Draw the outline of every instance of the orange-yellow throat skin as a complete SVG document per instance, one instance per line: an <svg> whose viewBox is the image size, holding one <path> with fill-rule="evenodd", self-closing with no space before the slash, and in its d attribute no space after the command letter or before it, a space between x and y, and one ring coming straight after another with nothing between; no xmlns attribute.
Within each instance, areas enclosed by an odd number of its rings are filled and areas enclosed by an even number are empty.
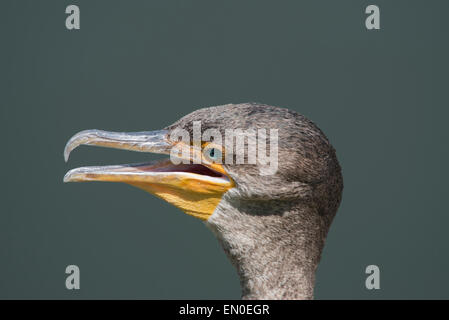
<svg viewBox="0 0 449 320"><path fill-rule="evenodd" d="M159 197L182 210L186 213L204 221L208 219L214 212L222 197L232 186L221 185L188 177L181 178L174 176L166 176L156 183L152 184L151 183L135 182L136 183L129 182L130 185L133 185Z"/></svg>
<svg viewBox="0 0 449 320"><path fill-rule="evenodd" d="M207 162L206 166L226 176L229 180L225 183L217 179L211 178L207 179L206 177L198 175L180 175L176 173L160 176L153 181L137 182L127 182L127 183L142 189L161 198L171 204L179 208L188 214L205 221L212 215L223 196L227 191L235 186L234 181L229 177L221 164L215 163ZM196 150L189 146L191 154L200 153L202 150Z"/></svg>

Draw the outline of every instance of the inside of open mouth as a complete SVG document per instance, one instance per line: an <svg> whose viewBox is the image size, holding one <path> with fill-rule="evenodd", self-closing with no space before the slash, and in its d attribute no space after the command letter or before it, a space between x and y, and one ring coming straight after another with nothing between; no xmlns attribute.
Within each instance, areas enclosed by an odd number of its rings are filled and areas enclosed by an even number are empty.
<svg viewBox="0 0 449 320"><path fill-rule="evenodd" d="M150 170L152 171L163 172L186 172L209 176L214 177L225 177L224 175L205 166L200 164L181 164L175 165L171 164L173 165L155 168L155 170Z"/></svg>
<svg viewBox="0 0 449 320"><path fill-rule="evenodd" d="M134 168L142 171L153 172L185 172L197 174L207 176L228 179L226 176L221 173L207 167L207 166L200 164L174 164L169 161L163 161L155 165L149 165L142 164L130 165Z"/></svg>

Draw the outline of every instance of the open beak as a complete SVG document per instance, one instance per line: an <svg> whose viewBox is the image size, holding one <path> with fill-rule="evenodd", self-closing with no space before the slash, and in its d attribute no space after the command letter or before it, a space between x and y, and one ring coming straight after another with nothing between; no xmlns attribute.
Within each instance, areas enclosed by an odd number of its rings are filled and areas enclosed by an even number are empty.
<svg viewBox="0 0 449 320"><path fill-rule="evenodd" d="M155 195L178 207L187 213L203 220L207 220L212 214L225 192L234 186L234 182L227 174L222 165L205 161L200 164L187 163L175 164L169 159L150 163L103 166L83 167L71 170L64 176L64 182L97 181L122 182L135 186ZM181 142L170 141L166 130L143 132L122 133L97 130L85 130L74 135L68 142L64 151L64 157L66 162L72 150L81 145L90 145L144 152L164 154L170 154L171 150ZM202 151L191 148L190 159L196 151L197 153Z"/></svg>

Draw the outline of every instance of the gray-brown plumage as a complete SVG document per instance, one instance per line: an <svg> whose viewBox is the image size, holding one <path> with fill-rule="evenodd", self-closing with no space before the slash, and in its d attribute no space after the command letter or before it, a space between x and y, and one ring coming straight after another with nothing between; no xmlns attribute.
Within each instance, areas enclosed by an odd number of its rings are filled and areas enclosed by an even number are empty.
<svg viewBox="0 0 449 320"><path fill-rule="evenodd" d="M224 136L224 129L241 128L271 128L279 130L279 165L276 175L261 176L256 165L224 165L227 171L236 183L236 187L226 193L214 213L205 223L215 234L238 272L242 288L242 296L246 299L311 299L313 295L315 273L328 230L340 203L343 186L341 171L334 149L320 129L302 115L287 109L252 103L250 104L228 105L200 109L182 118L167 129L180 127L191 131L193 121L201 121L202 129L219 128Z"/></svg>
<svg viewBox="0 0 449 320"><path fill-rule="evenodd" d="M193 134L193 121L201 121L201 131L211 128L218 129L224 137L227 129L278 129L278 169L274 175L261 175L259 164L223 164L224 173L231 179L226 179L216 172L216 178L211 179L207 175L214 170L212 166L203 167L207 172L195 166L184 165L181 170L168 163L155 166L116 166L81 168L70 171L64 181L90 181L95 180L125 182L146 190L189 212L193 215L197 214L216 235L239 275L242 288L242 297L246 299L313 299L315 273L329 228L340 203L343 186L341 171L334 149L319 128L303 116L287 109L252 103L229 105L206 108L195 111L184 117L162 131L130 133L113 133L96 130L89 130L78 133L68 143L65 150L65 159L77 145L86 144L150 152L165 153L174 142L168 138L175 129L182 128ZM180 171L193 173L190 177L199 185L204 182L217 184L218 188L233 184L218 199L218 204L208 216L194 210L201 200L210 200L218 194L214 192L199 194L196 185L190 187L194 193L192 197L185 192L183 185L176 185L182 178ZM176 179L167 180L170 175Z"/></svg>

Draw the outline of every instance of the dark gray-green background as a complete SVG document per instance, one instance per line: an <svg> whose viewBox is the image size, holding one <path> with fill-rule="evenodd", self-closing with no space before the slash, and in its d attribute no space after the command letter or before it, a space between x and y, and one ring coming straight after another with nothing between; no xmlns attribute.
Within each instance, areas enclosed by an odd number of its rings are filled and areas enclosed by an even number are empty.
<svg viewBox="0 0 449 320"><path fill-rule="evenodd" d="M63 184L61 179L67 170L82 165L140 162L155 156L122 151L83 147L76 150L67 165L62 154L65 143L77 131L93 128L118 131L158 130L199 107L251 101L287 107L300 112L318 124L335 146L344 174L345 187L343 201L330 232L317 275L316 298L449 298L449 256L447 194L449 78L448 1L185 1L22 1L14 0L0 3L0 99L1 111L0 298L240 298L239 280L211 232L201 222L160 200L128 185L103 183ZM366 5L378 4L381 12L381 31L367 31L364 24ZM77 3L81 12L81 30L71 32L65 28L65 6ZM381 290L368 291L364 286L366 265L377 264L381 271ZM81 268L81 291L65 289L65 267L73 263Z"/></svg>

